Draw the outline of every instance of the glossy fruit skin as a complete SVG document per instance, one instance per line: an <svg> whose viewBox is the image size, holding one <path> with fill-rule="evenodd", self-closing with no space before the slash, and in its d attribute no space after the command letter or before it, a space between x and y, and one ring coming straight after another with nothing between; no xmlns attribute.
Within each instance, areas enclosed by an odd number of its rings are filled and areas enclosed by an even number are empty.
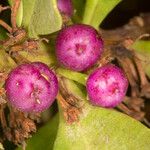
<svg viewBox="0 0 150 150"><path fill-rule="evenodd" d="M82 24L75 24L64 29L59 33L56 42L56 54L58 62L62 65L69 69L77 71L82 71L86 70L91 67L97 62L101 55L103 51L103 42L100 36L96 30L92 27L88 25Z"/></svg>
<svg viewBox="0 0 150 150"><path fill-rule="evenodd" d="M92 104L95 105L103 107L112 108L118 105L123 99L126 94L128 86L128 81L123 71L118 67L114 65L110 64L109 64L97 69L91 74L90 75L87 81L86 86L89 98Z"/></svg>
<svg viewBox="0 0 150 150"><path fill-rule="evenodd" d="M21 111L26 112L39 112L43 111L51 106L54 101L56 96L58 92L58 83L56 75L52 72L46 64L39 62L33 62L35 63L28 64L24 64L20 65L11 71L6 81L5 86L6 94L9 102L15 107Z"/></svg>
<svg viewBox="0 0 150 150"><path fill-rule="evenodd" d="M71 17L73 13L73 8L72 1L70 0L57 0L57 4L58 8L60 11L62 13L68 16L69 17Z"/></svg>

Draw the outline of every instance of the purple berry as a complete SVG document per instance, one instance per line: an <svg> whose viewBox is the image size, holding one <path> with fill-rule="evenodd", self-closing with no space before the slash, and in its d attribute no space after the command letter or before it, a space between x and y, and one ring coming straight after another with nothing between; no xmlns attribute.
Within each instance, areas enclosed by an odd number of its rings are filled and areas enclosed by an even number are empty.
<svg viewBox="0 0 150 150"><path fill-rule="evenodd" d="M62 30L59 34L56 41L56 55L59 62L61 64L67 68L77 71L82 71L87 69L94 65L100 57L103 51L103 42L100 36L96 30L92 27L88 25L81 24L77 24L68 27Z"/></svg>
<svg viewBox="0 0 150 150"><path fill-rule="evenodd" d="M88 95L92 104L104 107L111 108L117 106L123 99L126 93L128 86L128 81L124 73L119 67L109 64L95 70L89 77L86 84Z"/></svg>
<svg viewBox="0 0 150 150"><path fill-rule="evenodd" d="M58 10L59 8L60 12L70 17L71 17L73 13L73 9L72 2L71 0L57 0Z"/></svg>
<svg viewBox="0 0 150 150"><path fill-rule="evenodd" d="M5 85L6 93L8 100L13 106L22 111L27 112L39 112L43 111L49 107L51 106L51 105L54 101L58 91L58 82L56 76L48 67L48 66L42 63L38 62L33 62L35 63L27 64L23 64L14 69L9 75Z"/></svg>

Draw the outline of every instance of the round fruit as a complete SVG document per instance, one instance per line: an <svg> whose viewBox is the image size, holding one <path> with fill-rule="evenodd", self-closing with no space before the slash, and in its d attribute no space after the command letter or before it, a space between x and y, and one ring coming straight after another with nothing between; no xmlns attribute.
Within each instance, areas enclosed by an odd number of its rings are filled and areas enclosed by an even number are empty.
<svg viewBox="0 0 150 150"><path fill-rule="evenodd" d="M89 98L92 104L100 106L105 107L111 108L117 106L123 99L126 93L128 86L128 81L124 73L119 67L109 64L95 70L89 77L86 85Z"/></svg>
<svg viewBox="0 0 150 150"><path fill-rule="evenodd" d="M51 105L54 101L58 91L58 82L55 74L50 70L48 66L42 63L38 62L33 62L35 63L27 64L23 64L14 69L9 75L6 81L5 87L8 100L13 106L22 111L27 112L39 112L43 111L49 107L51 106Z"/></svg>
<svg viewBox="0 0 150 150"><path fill-rule="evenodd" d="M100 57L103 51L103 42L100 36L96 30L92 27L88 25L81 24L77 24L68 27L62 30L59 34L56 41L56 55L59 62L59 63L68 68L77 71L82 71L87 69L94 65Z"/></svg>
<svg viewBox="0 0 150 150"><path fill-rule="evenodd" d="M60 12L70 17L71 15L72 17L73 11L72 1L70 0L57 0L58 10L59 8Z"/></svg>

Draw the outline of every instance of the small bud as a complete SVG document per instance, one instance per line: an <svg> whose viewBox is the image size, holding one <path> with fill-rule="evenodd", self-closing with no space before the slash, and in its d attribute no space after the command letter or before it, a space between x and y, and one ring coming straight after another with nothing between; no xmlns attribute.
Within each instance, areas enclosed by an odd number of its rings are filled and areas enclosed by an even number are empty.
<svg viewBox="0 0 150 150"><path fill-rule="evenodd" d="M58 8L62 14L64 14L68 16L69 17L71 17L73 13L73 9L72 2L71 0L58 0L57 2Z"/></svg>

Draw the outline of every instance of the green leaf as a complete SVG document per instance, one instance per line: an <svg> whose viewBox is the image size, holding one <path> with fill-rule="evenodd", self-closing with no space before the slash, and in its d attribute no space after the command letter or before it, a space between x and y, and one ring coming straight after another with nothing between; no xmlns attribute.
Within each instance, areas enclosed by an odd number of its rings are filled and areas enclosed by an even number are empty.
<svg viewBox="0 0 150 150"><path fill-rule="evenodd" d="M58 10L56 0L32 0L34 1L28 0L23 0L23 19L22 26L26 27L28 30L29 36L31 37L35 37L35 38L39 35L43 35L52 33L57 31L61 29L62 25L62 19L60 14Z"/></svg>
<svg viewBox="0 0 150 150"><path fill-rule="evenodd" d="M3 40L7 38L6 30L4 30L4 28L0 26L0 40Z"/></svg>
<svg viewBox="0 0 150 150"><path fill-rule="evenodd" d="M150 41L146 41L138 40L140 41L136 41L132 46L132 49L133 47L136 51L146 55L148 55L146 54L150 55Z"/></svg>
<svg viewBox="0 0 150 150"><path fill-rule="evenodd" d="M83 104L82 113L80 116L80 121L72 124L71 125L66 123L62 114L63 114L61 108L60 111L60 119L58 131L56 140L54 146L53 150L109 150L149 150L150 144L150 130L142 124L139 122L128 116L118 112L114 110L97 107L90 104L89 104L86 99L84 106ZM75 88L75 85L72 81L67 81L71 83L66 84L67 89L76 95L78 95L83 98L85 98L85 97L81 92L80 87L76 86ZM70 84L69 86L67 85Z"/></svg>
<svg viewBox="0 0 150 150"><path fill-rule="evenodd" d="M20 51L19 54L28 60L32 62L39 61L44 63L48 65L54 64L56 61L56 59L53 51L54 51L53 47L49 44L46 44L40 43L40 47L37 51L33 52L24 51Z"/></svg>
<svg viewBox="0 0 150 150"><path fill-rule="evenodd" d="M97 29L99 28L99 26L101 23L112 9L120 2L122 1L120 0L87 0L86 3L85 11L84 13L83 22L84 24L88 24L91 25Z"/></svg>
<svg viewBox="0 0 150 150"><path fill-rule="evenodd" d="M23 28L27 29L29 36L33 38L38 38L38 35L43 35L52 33L57 31L61 29L62 25L62 18L58 10L57 5L57 0L22 0L21 2L17 16L17 25L20 26L25 27ZM12 6L12 0L9 0L9 2Z"/></svg>
<svg viewBox="0 0 150 150"><path fill-rule="evenodd" d="M86 83L87 75L82 73L77 72L66 69L60 68L58 68L56 72L60 75L65 77L71 80L73 80L83 85L87 84Z"/></svg>
<svg viewBox="0 0 150 150"><path fill-rule="evenodd" d="M85 5L86 0L72 0L73 4L74 12L73 21L77 23L81 23L83 18L84 11Z"/></svg>
<svg viewBox="0 0 150 150"><path fill-rule="evenodd" d="M150 130L146 127L140 123L133 119L127 116L112 110L97 107L87 104L85 105L84 106L83 113L80 118L80 121L71 125L66 124L66 123L61 115L60 120L60 122L57 136L54 147L54 150L85 150L83 149L90 150L118 150L116 149L123 150L149 150L150 144Z"/></svg>
<svg viewBox="0 0 150 150"><path fill-rule="evenodd" d="M150 41L146 41L138 40L140 41L136 41L132 46L132 48L138 53L136 54L140 54L138 56L140 59L142 63L144 69L147 75L150 77L150 60L149 62L150 58Z"/></svg>
<svg viewBox="0 0 150 150"><path fill-rule="evenodd" d="M2 49L0 47L0 73L2 71L3 72L4 71L8 73L12 70L11 69L15 67L16 65L12 58ZM1 82L0 83L0 87L2 87L4 85L5 81L5 80Z"/></svg>
<svg viewBox="0 0 150 150"><path fill-rule="evenodd" d="M26 150L52 150L53 148L54 141L57 133L58 123L59 119L58 118L58 114L51 119L53 120L51 120L45 125L38 130L38 132L33 135L33 137L28 140L27 141L27 145ZM19 150L23 150L20 148L16 149Z"/></svg>
<svg viewBox="0 0 150 150"><path fill-rule="evenodd" d="M35 3L36 3L36 0L22 0L23 6L23 15L22 26L27 29L28 29L28 27L30 23L32 15L33 15Z"/></svg>
<svg viewBox="0 0 150 150"><path fill-rule="evenodd" d="M0 70L3 70L8 71L12 68L16 66L16 65L12 58L2 49L0 49Z"/></svg>
<svg viewBox="0 0 150 150"><path fill-rule="evenodd" d="M75 82L71 80L67 79L65 79L64 82L67 88L68 92L72 94L77 98L83 100L85 100L87 96L87 94L85 86L82 86L84 85L77 83L79 82Z"/></svg>

